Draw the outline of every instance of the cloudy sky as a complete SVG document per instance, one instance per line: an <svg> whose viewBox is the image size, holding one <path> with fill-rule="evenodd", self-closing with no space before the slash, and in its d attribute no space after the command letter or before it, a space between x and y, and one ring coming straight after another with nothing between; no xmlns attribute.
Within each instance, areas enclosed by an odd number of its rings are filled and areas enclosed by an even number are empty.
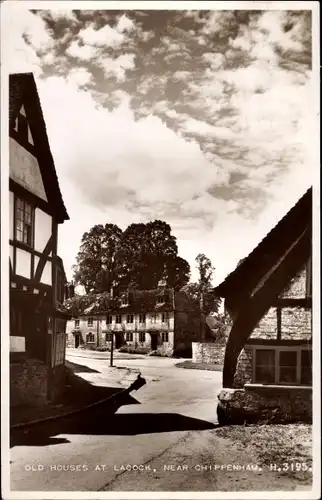
<svg viewBox="0 0 322 500"><path fill-rule="evenodd" d="M59 248L69 279L83 232L96 223L113 222L124 228L132 222L162 219L170 223L178 242L179 254L190 262L194 278L194 259L199 252L205 253L216 267L215 285L251 250L308 188L314 174L312 147L314 96L311 74L311 11L175 10L131 10L121 11L99 10L27 10L28 1L2 10L5 69L11 72L32 71L36 78L50 142L62 191L70 218L60 229ZM184 2L178 2L178 9L184 9Z"/></svg>

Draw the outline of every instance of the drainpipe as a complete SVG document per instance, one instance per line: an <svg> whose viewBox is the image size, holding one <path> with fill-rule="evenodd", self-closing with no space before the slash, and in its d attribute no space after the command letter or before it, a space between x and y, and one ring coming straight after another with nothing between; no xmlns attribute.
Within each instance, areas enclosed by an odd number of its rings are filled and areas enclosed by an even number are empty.
<svg viewBox="0 0 322 500"><path fill-rule="evenodd" d="M99 326L100 320L98 316L97 321L97 339L96 343L97 345L97 349L99 346Z"/></svg>

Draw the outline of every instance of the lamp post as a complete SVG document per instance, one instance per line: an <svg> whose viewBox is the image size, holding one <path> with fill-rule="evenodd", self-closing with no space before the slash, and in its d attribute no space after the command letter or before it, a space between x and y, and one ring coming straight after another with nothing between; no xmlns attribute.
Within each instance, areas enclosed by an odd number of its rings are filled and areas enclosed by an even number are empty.
<svg viewBox="0 0 322 500"><path fill-rule="evenodd" d="M113 358L114 342L114 335L112 331L111 336L111 345L110 362L110 367L114 366L113 365Z"/></svg>

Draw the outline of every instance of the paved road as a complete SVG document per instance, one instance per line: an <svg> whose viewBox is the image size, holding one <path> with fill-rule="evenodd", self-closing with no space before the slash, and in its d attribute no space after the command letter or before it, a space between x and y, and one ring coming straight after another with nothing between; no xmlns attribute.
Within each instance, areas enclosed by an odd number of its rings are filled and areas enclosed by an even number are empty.
<svg viewBox="0 0 322 500"><path fill-rule="evenodd" d="M102 410L90 413L85 420L74 419L67 428L56 427L47 435L29 438L28 444L14 446L11 450L11 489L22 491L140 491L178 491L182 492L215 491L289 491L294 489L307 491L308 487L278 473L261 470L237 443L219 436L216 430L216 394L221 386L221 372L182 369L174 366L179 360L164 358L137 356L132 357L116 355L115 365L138 369L147 380L147 384L136 393L130 403L118 409L117 414L108 416ZM102 353L90 357L87 353L69 351L68 360L79 365L86 365L86 372L80 373L93 383L108 384L108 354Z"/></svg>
<svg viewBox="0 0 322 500"><path fill-rule="evenodd" d="M221 372L182 369L173 366L181 360L154 357L123 355L117 354L114 365L138 369L147 380L147 384L133 395L134 399L131 404L121 407L114 416L108 416L94 411L84 422L75 421L68 432L61 433L58 428L40 444L32 441L25 446L14 446L11 450L11 489L23 491L88 491L133 489L138 491L151 490L153 475L158 489L168 490L169 475L177 477L174 488L188 477L187 471L167 472L160 481L157 476L165 466L182 463L182 443L195 439L216 423L216 395L221 386ZM67 358L70 361L94 370L101 384L108 366L108 353L96 353L90 358L88 353L70 350ZM123 468L128 465L141 467L144 471L128 471ZM108 386L107 375L105 381Z"/></svg>

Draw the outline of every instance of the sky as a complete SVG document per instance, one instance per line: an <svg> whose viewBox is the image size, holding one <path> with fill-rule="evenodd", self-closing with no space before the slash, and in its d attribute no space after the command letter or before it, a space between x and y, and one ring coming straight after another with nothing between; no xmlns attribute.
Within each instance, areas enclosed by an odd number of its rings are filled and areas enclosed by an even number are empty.
<svg viewBox="0 0 322 500"><path fill-rule="evenodd" d="M2 11L3 66L7 72L34 72L61 189L70 220L59 227L59 254L63 259L68 280L72 277L71 267L75 262L82 234L96 224L113 223L124 229L131 223L159 219L167 221L177 239L179 254L191 264L192 279L196 279L195 258L200 251L210 258L215 268L214 285L220 283L296 202L311 184L314 174L312 139L315 130L313 81L311 73L311 12L286 10L184 10L184 2L177 2L178 10L72 10L28 10L28 2L20 2L18 6L14 3Z"/></svg>

